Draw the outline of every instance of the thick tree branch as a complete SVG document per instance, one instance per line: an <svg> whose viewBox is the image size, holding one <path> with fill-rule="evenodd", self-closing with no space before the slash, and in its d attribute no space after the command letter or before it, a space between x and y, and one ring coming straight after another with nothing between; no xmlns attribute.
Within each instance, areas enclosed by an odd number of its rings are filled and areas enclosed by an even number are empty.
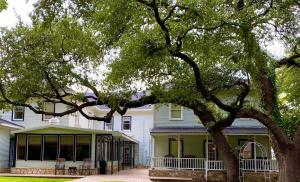
<svg viewBox="0 0 300 182"><path fill-rule="evenodd" d="M291 142L288 138L283 132L280 127L276 125L270 116L263 113L259 111L252 108L248 109L240 109L242 110L237 113L237 118L251 118L255 119L259 121L269 129L272 134L276 139L278 143L279 146L280 144L280 149L282 150L290 147L292 143Z"/></svg>
<svg viewBox="0 0 300 182"><path fill-rule="evenodd" d="M290 67L292 66L300 68L300 62L298 62L295 60L300 58L300 54L295 54L287 58L281 59L282 60L278 61L277 66L277 68L284 66Z"/></svg>
<svg viewBox="0 0 300 182"><path fill-rule="evenodd" d="M138 2L140 2L149 7L153 10L155 19L157 23L160 27L163 32L164 32L166 44L166 47L172 56L179 58L184 61L189 65L190 65L193 70L195 78L196 84L197 89L207 101L211 101L215 103L217 106L223 110L230 112L235 112L236 108L232 106L224 104L219 98L215 96L210 92L208 90L204 85L202 79L200 72L200 70L196 62L191 58L187 55L179 51L174 51L171 44L171 37L170 32L164 21L161 19L160 15L159 10L156 4L156 1L154 0L150 4L146 1L138 0Z"/></svg>

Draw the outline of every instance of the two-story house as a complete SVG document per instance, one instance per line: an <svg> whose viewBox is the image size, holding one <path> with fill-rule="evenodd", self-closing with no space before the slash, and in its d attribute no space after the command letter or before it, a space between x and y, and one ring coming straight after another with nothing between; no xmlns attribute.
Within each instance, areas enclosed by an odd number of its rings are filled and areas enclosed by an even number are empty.
<svg viewBox="0 0 300 182"><path fill-rule="evenodd" d="M199 176L206 176L212 171L224 171L226 167L223 161L217 146L213 142L211 137L205 128L193 113L193 111L177 105L171 104L155 104L154 121L154 126L151 132L151 140L152 144L151 151L151 163L150 176L159 177L166 177L170 176L174 177ZM244 171L267 171L277 170L277 164L275 160L271 160L272 155L268 132L266 128L262 124L255 120L251 119L236 119L231 127L225 129L223 132L240 160L240 169Z"/></svg>
<svg viewBox="0 0 300 182"><path fill-rule="evenodd" d="M28 108L20 107L12 107L12 111L6 111L1 114L3 121L10 124L13 129L6 129L4 145L0 145L0 151L5 151L5 156L3 155L7 163L0 166L0 168L11 168L11 173L54 173L54 168L57 158L64 158L66 161L66 170L70 167L75 167L79 168L82 164L84 159L91 159L93 166L93 173L98 173L99 161L106 161L106 173L112 173L127 166L132 167L139 165L146 166L150 164L150 154L149 150L150 140L150 128L153 122L153 109L151 105L129 110L124 117L117 114L116 113L110 123L106 123L98 121L89 120L82 116L79 112L61 117L55 117L48 115L44 115L36 114ZM106 114L107 110L104 105L85 108L84 112L92 116L101 116ZM44 110L48 112L61 112L65 110L66 106L60 103L51 103L45 102Z"/></svg>

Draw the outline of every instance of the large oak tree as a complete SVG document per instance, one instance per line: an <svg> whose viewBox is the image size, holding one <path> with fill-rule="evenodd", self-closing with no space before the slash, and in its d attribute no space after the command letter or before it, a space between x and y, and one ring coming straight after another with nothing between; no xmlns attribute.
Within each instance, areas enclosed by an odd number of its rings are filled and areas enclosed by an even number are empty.
<svg viewBox="0 0 300 182"><path fill-rule="evenodd" d="M116 1L104 0L100 1L68 0L48 1L42 0L37 2L32 18L32 25L19 24L11 30L2 30L1 39L0 86L2 106L4 108L9 104L25 106L40 114L44 113L42 103L34 106L33 101L42 101L59 102L67 105L69 109L59 113L47 113L60 116L78 111L89 119L108 121L114 112L125 113L127 109L151 103L176 103L191 109L208 130L221 152L227 169L227 181L238 181L238 160L222 131L233 123L234 119L243 117L257 119L269 129L280 168L280 181L297 181L300 177L300 143L299 106L299 49L299 2L295 0L279 1L237 0L189 0L185 1L163 0L120 0ZM285 59L276 59L269 55L265 46L276 42L282 42L288 51ZM95 117L87 115L83 108L106 103L112 110L104 117ZM130 100L131 94L143 89L151 92L136 101ZM88 95L71 91L69 87L86 88L94 94Z"/></svg>

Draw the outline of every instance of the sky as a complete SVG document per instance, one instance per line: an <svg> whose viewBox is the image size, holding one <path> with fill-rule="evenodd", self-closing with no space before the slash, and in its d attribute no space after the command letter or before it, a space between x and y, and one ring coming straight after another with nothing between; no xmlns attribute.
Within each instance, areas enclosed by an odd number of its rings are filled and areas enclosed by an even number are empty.
<svg viewBox="0 0 300 182"><path fill-rule="evenodd" d="M18 22L18 18L16 17L20 17L25 23L29 23L31 22L29 16L30 12L32 12L33 8L33 3L37 0L7 0L8 4L8 8L0 13L0 27L6 27L10 28L14 26ZM285 51L283 45L279 43L281 42L275 41L274 42L270 42L265 48L272 56L278 59L283 58L284 52Z"/></svg>
<svg viewBox="0 0 300 182"><path fill-rule="evenodd" d="M29 13L33 10L33 3L36 1L32 0L7 0L8 4L8 8L7 9L0 12L0 26L3 27L8 27L10 28L14 26L18 21L17 15L18 16L25 22L28 23L30 23Z"/></svg>

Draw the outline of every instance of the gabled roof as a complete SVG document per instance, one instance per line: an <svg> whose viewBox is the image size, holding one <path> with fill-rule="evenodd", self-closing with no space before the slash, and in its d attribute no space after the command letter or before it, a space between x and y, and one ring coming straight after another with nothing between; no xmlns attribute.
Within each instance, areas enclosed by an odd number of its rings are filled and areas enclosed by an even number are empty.
<svg viewBox="0 0 300 182"><path fill-rule="evenodd" d="M2 126L15 129L23 129L24 127L20 125L14 123L0 118L0 126Z"/></svg>

